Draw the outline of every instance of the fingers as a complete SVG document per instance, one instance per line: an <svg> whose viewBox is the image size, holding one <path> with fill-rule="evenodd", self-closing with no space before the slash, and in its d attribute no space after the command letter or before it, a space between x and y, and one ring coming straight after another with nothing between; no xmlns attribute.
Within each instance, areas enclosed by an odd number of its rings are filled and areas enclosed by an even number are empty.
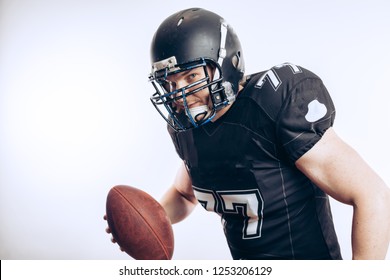
<svg viewBox="0 0 390 280"><path fill-rule="evenodd" d="M108 226L105 230L107 234L112 234L112 232L110 228ZM117 243L115 239L113 238L115 237L111 237L111 242L113 243ZM106 213L103 217L103 219L107 221L107 216ZM119 246L119 248L123 253L124 251L124 249L123 248Z"/></svg>
<svg viewBox="0 0 390 280"><path fill-rule="evenodd" d="M105 230L107 234L112 234L112 232L109 226L105 229ZM103 219L107 221L107 216L106 213L103 217ZM112 236L111 241L114 243L116 243L116 241Z"/></svg>
<svg viewBox="0 0 390 280"><path fill-rule="evenodd" d="M105 229L106 233L111 234L112 232L110 228L108 227ZM106 213L103 217L103 219L107 221L107 216Z"/></svg>
<svg viewBox="0 0 390 280"><path fill-rule="evenodd" d="M117 243L117 242L112 236L111 241L113 243ZM120 245L119 248L123 253L124 251L124 250ZM118 245L119 245L119 244L118 243Z"/></svg>

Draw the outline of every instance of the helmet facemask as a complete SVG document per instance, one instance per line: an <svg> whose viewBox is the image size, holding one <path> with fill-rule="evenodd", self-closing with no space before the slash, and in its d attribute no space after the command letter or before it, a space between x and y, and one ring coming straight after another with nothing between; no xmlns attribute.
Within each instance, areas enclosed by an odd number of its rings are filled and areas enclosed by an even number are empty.
<svg viewBox="0 0 390 280"><path fill-rule="evenodd" d="M215 116L218 110L233 102L235 97L234 92L233 94L229 83L223 81L220 66L212 60L203 58L179 65L176 62L175 56L165 60L154 64L152 72L149 79L156 91L151 98L152 103L160 114L174 130L179 131L197 127L211 121ZM196 68L202 68L204 74L179 89L169 78L173 75L191 71ZM209 102L200 106L190 108L188 102L188 97L204 90L208 90L209 96ZM212 72L207 70L212 68Z"/></svg>

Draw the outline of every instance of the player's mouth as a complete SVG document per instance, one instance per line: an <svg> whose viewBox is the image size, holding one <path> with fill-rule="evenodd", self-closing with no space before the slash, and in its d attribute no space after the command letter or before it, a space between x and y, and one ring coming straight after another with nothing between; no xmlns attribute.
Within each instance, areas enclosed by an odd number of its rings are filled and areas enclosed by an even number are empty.
<svg viewBox="0 0 390 280"><path fill-rule="evenodd" d="M196 102L192 102L187 105L189 109L200 106L205 105L200 101L194 101Z"/></svg>
<svg viewBox="0 0 390 280"><path fill-rule="evenodd" d="M187 103L187 108L189 109L197 107L204 105L205 105L204 103L199 100L195 100L197 101L194 101ZM176 102L175 105L176 103L176 108L180 110L181 111L185 109L184 102L180 101L182 102Z"/></svg>

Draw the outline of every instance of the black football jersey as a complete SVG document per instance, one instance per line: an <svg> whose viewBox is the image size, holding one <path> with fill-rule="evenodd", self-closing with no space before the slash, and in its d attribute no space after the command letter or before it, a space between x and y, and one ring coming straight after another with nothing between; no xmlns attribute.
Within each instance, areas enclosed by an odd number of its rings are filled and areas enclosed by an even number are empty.
<svg viewBox="0 0 390 280"><path fill-rule="evenodd" d="M220 214L229 248L234 259L342 259L333 223L328 196L296 168L294 163L317 142L334 121L335 109L327 90L319 77L302 67L287 63L250 76L247 83L229 110L219 119L194 129L178 132L168 128L177 152L187 166L197 199L206 210Z"/></svg>

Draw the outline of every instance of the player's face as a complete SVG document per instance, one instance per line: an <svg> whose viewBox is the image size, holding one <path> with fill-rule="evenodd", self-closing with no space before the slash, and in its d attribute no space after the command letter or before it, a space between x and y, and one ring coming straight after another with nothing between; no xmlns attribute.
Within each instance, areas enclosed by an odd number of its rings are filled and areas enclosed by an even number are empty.
<svg viewBox="0 0 390 280"><path fill-rule="evenodd" d="M190 88L183 91L186 95L189 91L193 91L207 84L207 81L199 82L207 76L203 67L198 67L196 68L168 76L166 82L164 86L169 93L175 90L179 90L175 97L180 97L183 93L178 89L181 89L193 84ZM185 100L183 98L179 98L174 102L178 113L184 109L184 102L186 102L189 109L200 106L205 105L209 106L210 102L210 98L208 86L200 90L195 93L188 95ZM212 71L211 67L207 67L209 77L212 77Z"/></svg>

